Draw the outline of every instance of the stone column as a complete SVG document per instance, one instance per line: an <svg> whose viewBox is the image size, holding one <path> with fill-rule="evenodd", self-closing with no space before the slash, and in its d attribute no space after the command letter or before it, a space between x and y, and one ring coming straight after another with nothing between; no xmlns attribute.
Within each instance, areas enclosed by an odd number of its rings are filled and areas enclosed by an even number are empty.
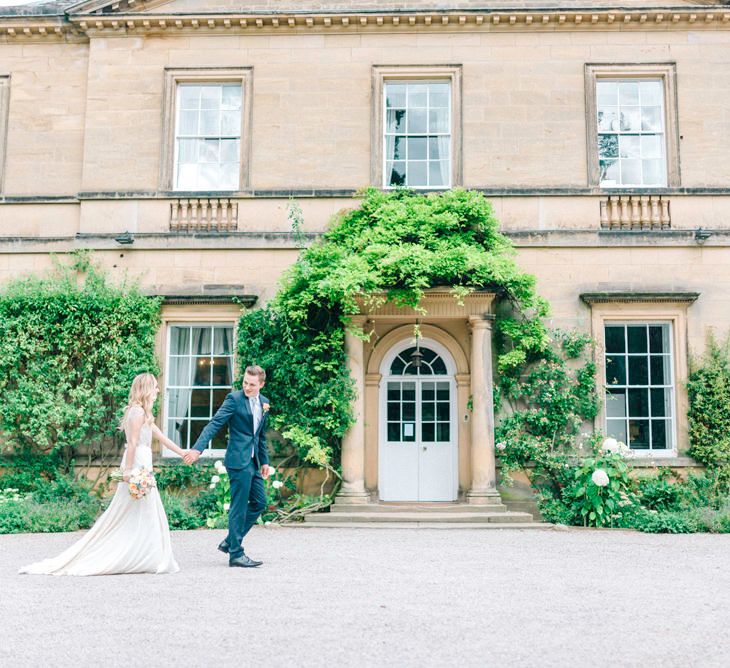
<svg viewBox="0 0 730 668"><path fill-rule="evenodd" d="M342 504L361 504L368 503L369 499L364 483L365 455L364 402L364 377L365 373L364 362L364 341L347 330L345 337L345 341L348 369L355 383L356 395L353 406L355 422L343 438L341 455L343 484L335 502ZM350 326L361 331L366 321L366 316L353 316Z"/></svg>
<svg viewBox="0 0 730 668"><path fill-rule="evenodd" d="M472 404L471 441L471 487L467 495L468 503L480 505L501 505L501 498L496 488L496 467L495 463L492 358L492 322L495 316L487 314L483 316L470 316L469 320L471 327L471 386Z"/></svg>

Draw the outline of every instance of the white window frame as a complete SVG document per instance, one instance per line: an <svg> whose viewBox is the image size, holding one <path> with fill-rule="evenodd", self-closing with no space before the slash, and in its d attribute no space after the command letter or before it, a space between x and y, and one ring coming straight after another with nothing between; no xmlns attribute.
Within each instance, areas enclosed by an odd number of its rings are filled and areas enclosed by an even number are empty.
<svg viewBox="0 0 730 668"><path fill-rule="evenodd" d="M628 403L628 390L635 388L651 390L653 388L669 388L669 396L670 416L660 416L669 422L667 437L671 442L671 447L663 449L632 449L633 456L651 458L676 457L678 452L677 441L677 413L674 334L674 323L669 320L623 320L603 319L603 357L602 372L604 376L604 389L602 401L603 413L603 425L604 433L608 434L607 392L612 386L605 377L606 359L612 355L623 355L627 360L631 356L636 357L645 356L649 361L651 353L649 346L646 353L629 353L627 346L624 353L607 353L605 342L605 328L613 326L621 327L638 326L646 327L653 326L662 326L668 328L667 342L669 361L668 367L669 373L669 385L653 386L651 382L651 364L647 363L648 385L629 385L629 364L625 367L626 379L626 384L619 387L626 387L626 399ZM649 416L645 419L649 421L649 433L650 445L652 440L651 429L651 394L649 390L648 401ZM625 418L627 434L630 420L627 407L627 414ZM609 419L617 421L617 417Z"/></svg>
<svg viewBox="0 0 730 668"><path fill-rule="evenodd" d="M160 167L160 190L177 193L188 192L223 192L228 194L242 191L249 187L250 179L250 166L252 115L253 68L249 67L232 68L166 68L163 107L163 132L162 153ZM237 189L229 190L204 190L188 191L176 189L175 185L177 152L176 132L178 88L180 84L229 84L235 83L240 85L242 98L240 135L239 174Z"/></svg>
<svg viewBox="0 0 730 668"><path fill-rule="evenodd" d="M171 320L166 322L165 347L165 386L163 416L161 429L165 435L171 438L167 431L170 417L169 402L171 388L175 390L178 386L170 386L169 379L171 340L172 327L193 327L198 328L231 326L232 332L232 339L233 349L230 355L232 362L232 379L235 378L236 371L235 362L235 351L237 332L236 321L230 320L219 320L201 321L187 320L175 321ZM208 447L202 453L201 457L214 458L223 458L227 449L215 449ZM174 458L178 456L163 445L162 456L166 458ZM232 386L211 386L211 389L226 389L233 391ZM192 447L193 443L188 443L188 447Z"/></svg>
<svg viewBox="0 0 730 668"><path fill-rule="evenodd" d="M654 191L666 188L673 188L681 186L679 150L678 113L676 85L676 63L599 64L591 63L585 65L586 125L586 142L588 165L588 185L601 192L614 192L620 190L631 190ZM597 101L597 84L599 80L621 81L626 80L640 81L653 80L660 80L663 85L664 161L667 182L663 185L633 185L629 184L601 185L598 144Z"/></svg>
<svg viewBox="0 0 730 668"><path fill-rule="evenodd" d="M462 114L461 91L462 65L387 66L375 65L372 71L372 88L373 96L371 132L372 161L371 166L371 183L382 190L391 190L395 188L386 184L386 139L385 132L386 126L385 83L450 83L450 163L449 168L450 182L443 186L404 186L411 189L422 191L442 191L462 185Z"/></svg>
<svg viewBox="0 0 730 668"><path fill-rule="evenodd" d="M8 122L10 94L10 75L0 75L0 192L4 192L4 185L5 165L7 149Z"/></svg>

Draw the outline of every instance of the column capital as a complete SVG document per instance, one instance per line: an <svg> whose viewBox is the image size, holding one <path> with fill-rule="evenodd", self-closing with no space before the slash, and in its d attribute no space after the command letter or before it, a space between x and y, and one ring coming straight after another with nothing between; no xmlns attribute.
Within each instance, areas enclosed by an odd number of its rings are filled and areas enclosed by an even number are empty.
<svg viewBox="0 0 730 668"><path fill-rule="evenodd" d="M368 316L364 315L350 315L346 317L349 317L350 325L355 328L363 329L368 320Z"/></svg>
<svg viewBox="0 0 730 668"><path fill-rule="evenodd" d="M472 329L492 329L492 326L495 319L495 314L486 313L484 314L476 315L472 315L467 318Z"/></svg>

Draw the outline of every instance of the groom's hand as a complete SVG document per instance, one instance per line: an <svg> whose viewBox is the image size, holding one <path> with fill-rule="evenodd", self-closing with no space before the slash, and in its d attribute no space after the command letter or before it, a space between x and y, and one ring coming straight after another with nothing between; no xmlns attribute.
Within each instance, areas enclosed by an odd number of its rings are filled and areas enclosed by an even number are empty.
<svg viewBox="0 0 730 668"><path fill-rule="evenodd" d="M261 470L261 474L264 479L267 479L270 475L270 469L269 465L264 464L266 465L262 465Z"/></svg>
<svg viewBox="0 0 730 668"><path fill-rule="evenodd" d="M186 452L183 458L186 464L192 464L196 462L199 458L201 454L199 450L190 450Z"/></svg>

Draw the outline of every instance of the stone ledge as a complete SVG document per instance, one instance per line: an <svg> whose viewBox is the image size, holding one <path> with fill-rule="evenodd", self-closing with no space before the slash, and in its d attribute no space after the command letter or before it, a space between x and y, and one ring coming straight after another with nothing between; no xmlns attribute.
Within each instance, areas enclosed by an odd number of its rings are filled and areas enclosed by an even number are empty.
<svg viewBox="0 0 730 668"><path fill-rule="evenodd" d="M580 297L583 302L590 305L600 303L634 303L638 302L685 303L692 303L698 299L701 293L695 292L629 292L617 291L615 292L604 292L582 293Z"/></svg>

